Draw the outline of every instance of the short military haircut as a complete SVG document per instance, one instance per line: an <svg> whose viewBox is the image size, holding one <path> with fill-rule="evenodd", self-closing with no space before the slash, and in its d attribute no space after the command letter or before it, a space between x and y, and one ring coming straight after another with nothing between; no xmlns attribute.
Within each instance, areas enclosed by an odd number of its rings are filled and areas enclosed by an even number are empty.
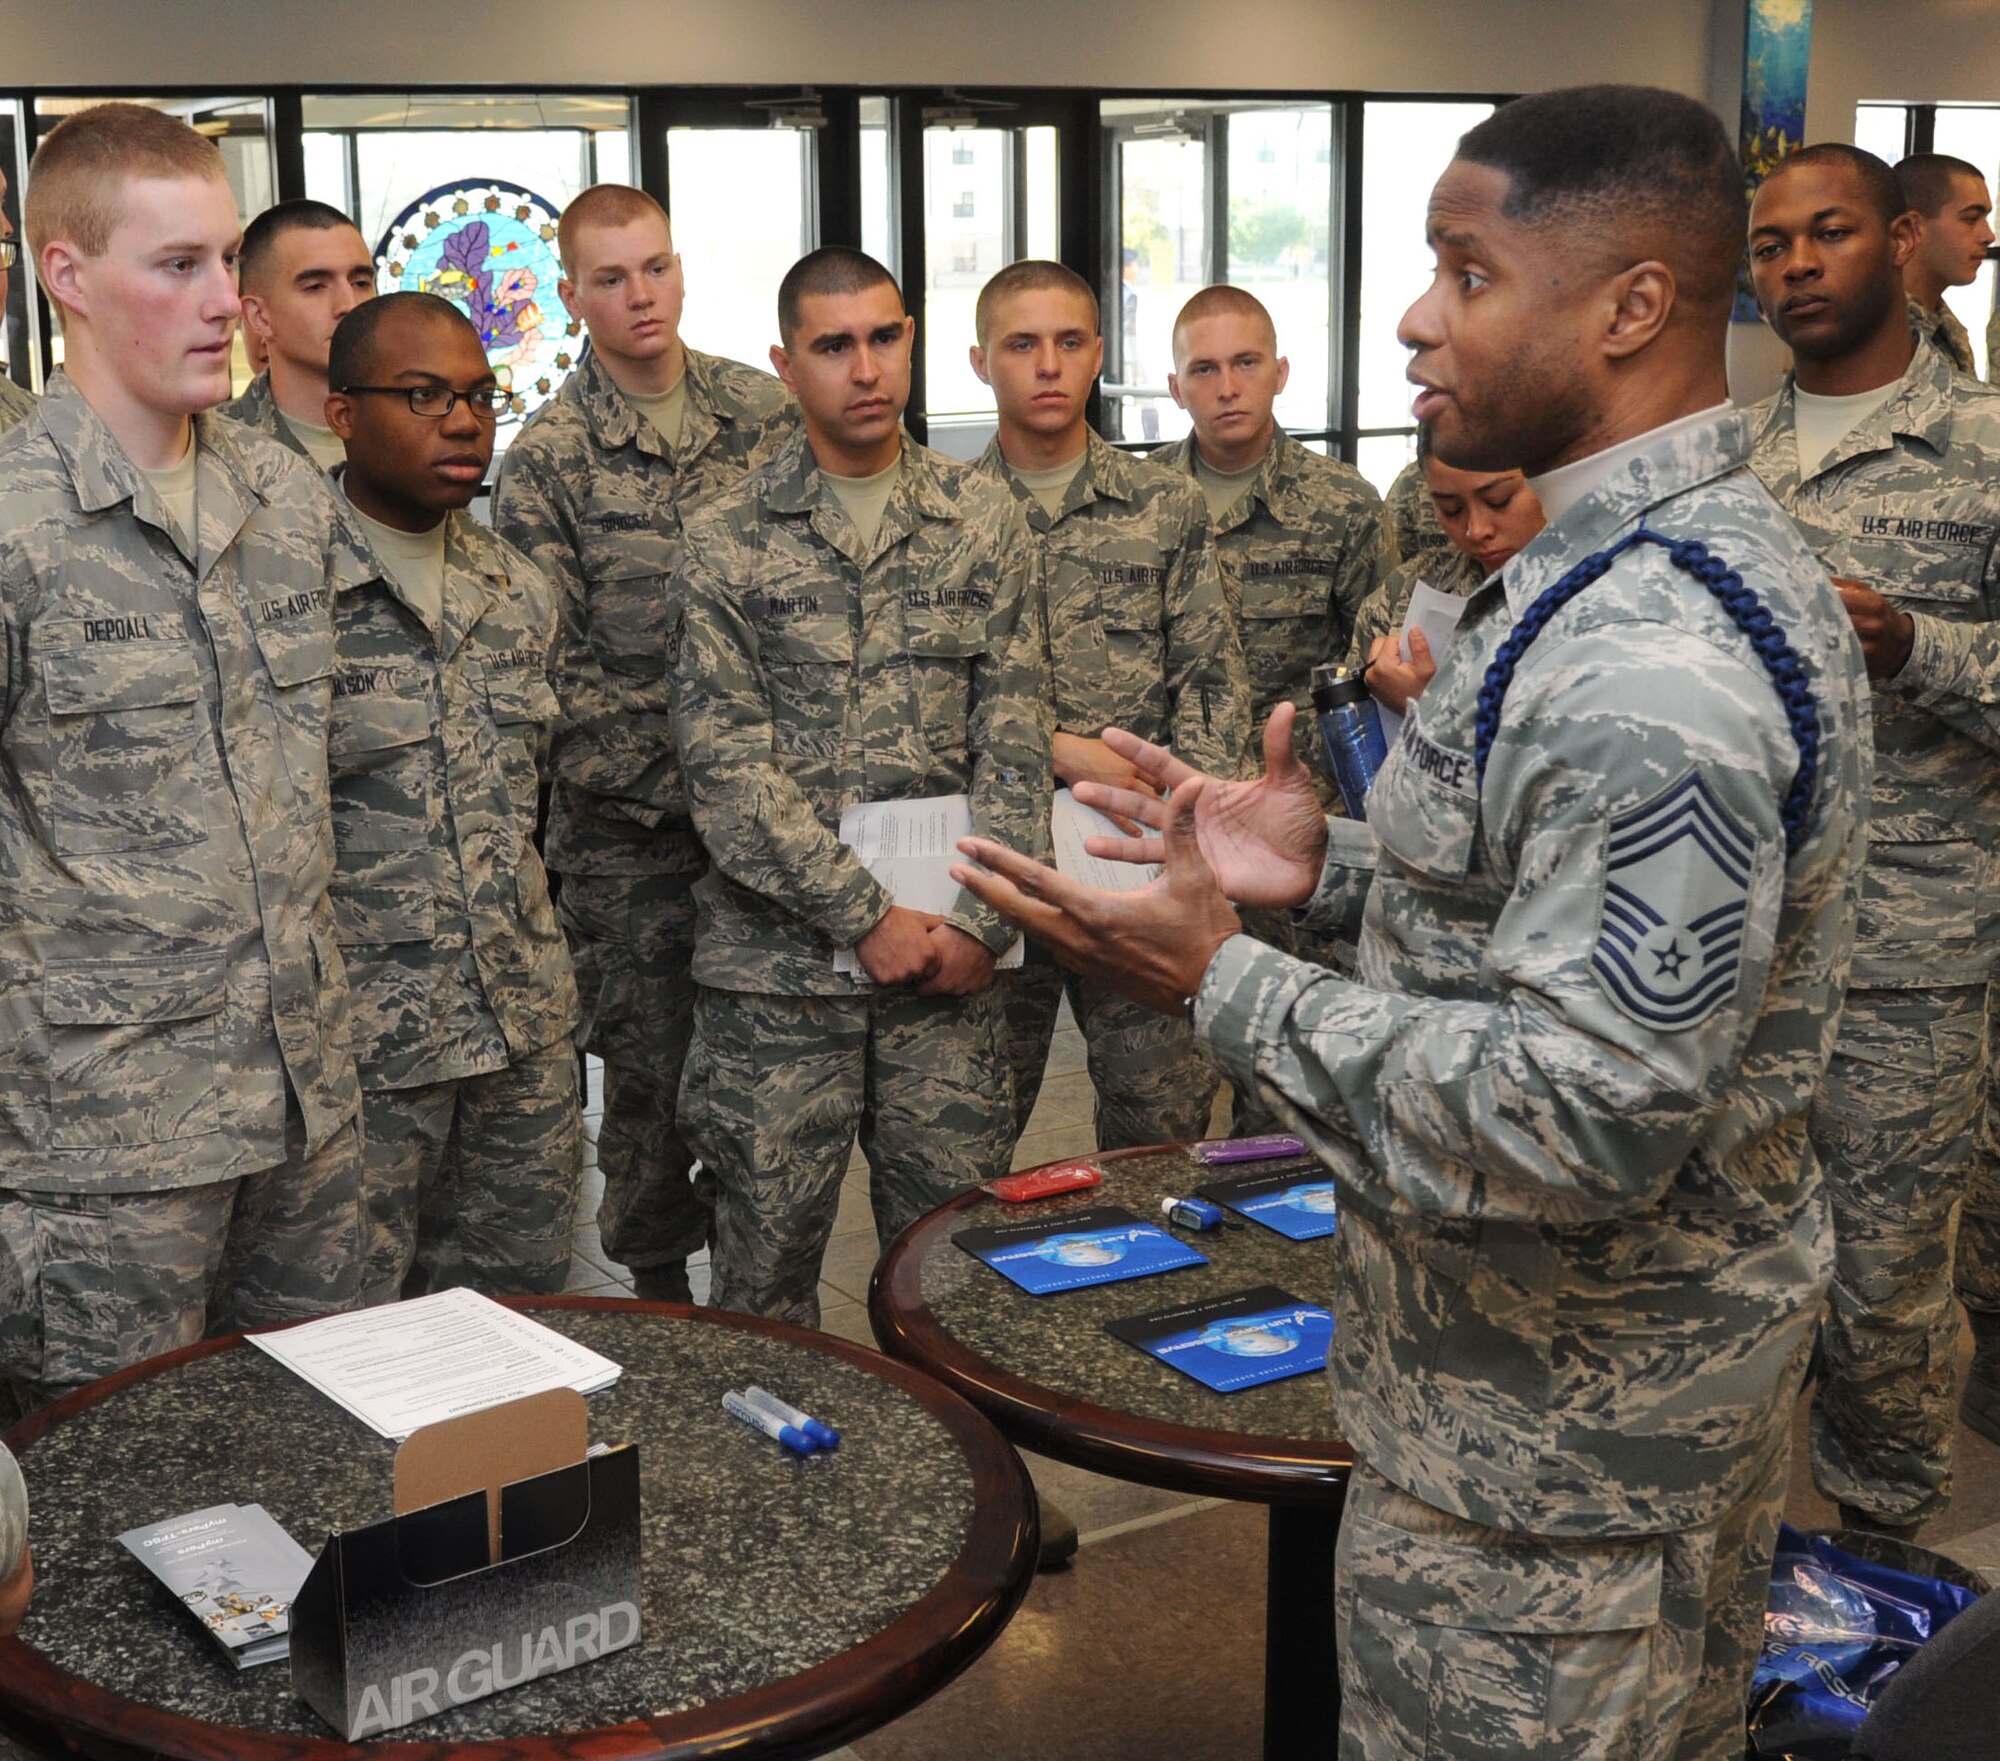
<svg viewBox="0 0 2000 1761"><path fill-rule="evenodd" d="M1269 333L1274 351L1276 347L1275 323L1263 302L1245 289L1227 284L1215 284L1199 290L1185 303L1175 318L1172 333L1173 350L1178 357L1181 334L1186 326L1205 319L1226 315L1247 317L1262 323Z"/></svg>
<svg viewBox="0 0 2000 1761"><path fill-rule="evenodd" d="M1866 202L1887 225L1911 208L1897 170L1874 154L1845 142L1827 142L1809 145L1784 158L1770 175L1769 181L1797 169L1839 167L1853 172L1861 185Z"/></svg>
<svg viewBox="0 0 2000 1761"><path fill-rule="evenodd" d="M1585 246L1600 245L1631 261L1659 259L1673 270L1683 298L1713 316L1728 309L1748 227L1741 164L1716 113L1693 98L1649 86L1597 85L1540 92L1509 101L1459 139L1457 158L1502 172L1511 184L1502 213L1537 229L1559 225Z"/></svg>
<svg viewBox="0 0 2000 1761"><path fill-rule="evenodd" d="M856 294L887 283L897 294L899 305L902 300L901 289L888 269L868 254L849 247L827 245L799 259L782 279L777 296L777 316L782 344L789 347L799 327L801 302L807 297Z"/></svg>
<svg viewBox="0 0 2000 1761"><path fill-rule="evenodd" d="M278 203L256 216L246 227L239 256L239 281L246 291L253 291L269 266L277 240L295 231L329 231L341 228L358 229L350 218L332 205L306 197Z"/></svg>
<svg viewBox="0 0 2000 1761"><path fill-rule="evenodd" d="M1894 170L1909 208L1926 219L1935 219L1956 200L1956 180L1969 178L1984 186L1985 177L1978 167L1961 158L1947 154L1925 153L1906 156L1895 165Z"/></svg>
<svg viewBox="0 0 2000 1761"><path fill-rule="evenodd" d="M479 332L459 305L431 294L410 290L391 292L357 306L340 320L330 340L328 382L330 392L337 393L374 383L376 342L381 326L401 312L435 323L449 323L462 326L478 340Z"/></svg>
<svg viewBox="0 0 2000 1761"><path fill-rule="evenodd" d="M145 106L127 102L109 102L78 111L63 119L41 142L31 160L23 208L24 227L37 262L46 245L61 238L88 256L102 255L123 216L122 185L133 178L226 178L220 149L180 119Z"/></svg>
<svg viewBox="0 0 2000 1761"><path fill-rule="evenodd" d="M983 348L997 307L1004 300L1031 291L1061 290L1074 294L1083 301L1088 311L1093 335L1100 329L1099 301L1086 279L1058 261L1024 258L1000 269L981 289L975 306L975 335Z"/></svg>
<svg viewBox="0 0 2000 1761"><path fill-rule="evenodd" d="M580 193L563 211L558 222L558 252L566 276L575 274L577 240L582 230L594 226L620 226L651 217L671 226L665 209L651 194L629 185L607 183L594 185Z"/></svg>

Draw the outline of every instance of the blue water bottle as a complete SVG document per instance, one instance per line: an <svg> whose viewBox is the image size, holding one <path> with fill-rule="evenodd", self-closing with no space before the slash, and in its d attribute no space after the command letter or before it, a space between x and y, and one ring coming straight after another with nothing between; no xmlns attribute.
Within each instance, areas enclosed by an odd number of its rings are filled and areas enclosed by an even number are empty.
<svg viewBox="0 0 2000 1761"><path fill-rule="evenodd" d="M1331 664L1321 664L1312 669L1312 696L1325 757L1337 784L1349 818L1364 818L1366 793L1388 756L1378 710L1358 671Z"/></svg>

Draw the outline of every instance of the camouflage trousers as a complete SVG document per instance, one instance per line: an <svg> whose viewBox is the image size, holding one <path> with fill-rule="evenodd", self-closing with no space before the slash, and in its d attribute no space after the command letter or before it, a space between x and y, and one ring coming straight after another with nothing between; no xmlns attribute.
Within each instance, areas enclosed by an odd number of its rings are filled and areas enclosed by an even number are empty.
<svg viewBox="0 0 2000 1761"><path fill-rule="evenodd" d="M718 1181L711 1303L721 1308L818 1326L818 1274L835 1220L841 1184L857 1136L870 1170L870 1194L878 1243L885 1246L926 1212L969 1187L1007 1171L1011 1116L998 987L964 998L923 998L900 989L851 998L786 997L699 989L680 1112L688 1138Z"/></svg>
<svg viewBox="0 0 2000 1761"><path fill-rule="evenodd" d="M0 1380L13 1382L25 1403L33 1404L199 1338L344 1310L356 1305L362 1260L361 1157L358 1130L351 1121L313 1155L305 1154L303 1122L288 1111L286 1162L240 1179L156 1192L88 1194L0 1189Z"/></svg>
<svg viewBox="0 0 2000 1761"><path fill-rule="evenodd" d="M1747 1494L1714 1523L1697 1529L1635 1537L1562 1540L1484 1528L1411 1497L1359 1462L1353 1471L1336 1552L1336 1626L1343 1689L1340 1761L1478 1761L1543 1756L1582 1761L1736 1761L1744 1754L1746 1701L1758 1652L1790 1451L1782 1419L1774 1426L1773 1457Z"/></svg>
<svg viewBox="0 0 2000 1761"><path fill-rule="evenodd" d="M696 1166L677 1117L679 1086L692 1028L694 985L691 977L696 911L691 889L708 866L690 831L684 867L663 875L564 875L558 908L575 966L584 1015L579 1044L604 1060L604 1103L596 1151L605 1189L597 1221L608 1257L633 1269L677 1265L709 1244L714 1214L713 1176Z"/></svg>
<svg viewBox="0 0 2000 1761"><path fill-rule="evenodd" d="M1953 1275L1958 1296L1969 1309L2000 1313L2000 1059L1993 1056L2000 1047L2000 982L1988 991L1988 1041L1989 1069L1971 1169L1962 1206Z"/></svg>
<svg viewBox="0 0 2000 1761"><path fill-rule="evenodd" d="M466 1286L494 1295L561 1292L567 1282L582 1164L582 1128L575 1053L567 1037L492 1072L403 1089L364 1090L366 1257L361 1299L369 1305L398 1299L414 1272L419 1276L410 1293Z"/></svg>
<svg viewBox="0 0 2000 1761"><path fill-rule="evenodd" d="M1949 1226L1971 1169L1975 1126L1986 1077L1985 993L1982 986L1927 989L1851 989L1829 1067L1814 1098L1809 1127L1831 1196L1835 1230L1835 1275L1821 1329L1822 1372L1811 1416L1813 1473L1822 1495L1893 1523L1918 1522L1940 1513L1949 1499L1959 1379Z"/></svg>
<svg viewBox="0 0 2000 1761"><path fill-rule="evenodd" d="M1107 1150L1205 1137L1211 1106L1222 1079L1182 1017L1162 1015L1099 984L1064 972L1049 954L1030 943L1024 968L999 975L996 985L1004 1001L1009 1066L1012 1073L1014 1142L1025 1132L1040 1092L1063 995L1067 995L1085 1043L1087 1064L1095 1095L1094 1122L1098 1148Z"/></svg>

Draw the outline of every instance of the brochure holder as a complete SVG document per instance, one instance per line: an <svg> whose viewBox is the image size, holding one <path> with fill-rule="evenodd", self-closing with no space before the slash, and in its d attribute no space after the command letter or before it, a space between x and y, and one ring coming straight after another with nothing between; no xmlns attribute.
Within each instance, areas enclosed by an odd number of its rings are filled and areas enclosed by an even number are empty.
<svg viewBox="0 0 2000 1761"><path fill-rule="evenodd" d="M399 1452L396 1515L352 1532L330 1534L291 1609L292 1690L348 1741L371 1737L630 1646L639 1638L641 1594L638 1454L631 1444L588 1455L581 1395L559 1389L418 1431L404 1446L418 1471L409 1472ZM472 1488L421 1503L454 1483Z"/></svg>

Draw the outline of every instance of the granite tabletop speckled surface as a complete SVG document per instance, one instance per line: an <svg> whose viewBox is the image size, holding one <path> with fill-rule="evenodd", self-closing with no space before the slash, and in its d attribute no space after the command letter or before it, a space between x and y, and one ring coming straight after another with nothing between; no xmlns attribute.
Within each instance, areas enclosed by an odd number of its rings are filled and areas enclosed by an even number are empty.
<svg viewBox="0 0 2000 1761"><path fill-rule="evenodd" d="M1180 1236L1210 1258L1209 1263L1130 1280L1039 1296L1029 1295L954 1243L959 1229L1042 1219L1109 1204L1158 1221L1161 1198L1186 1196L1212 1178L1287 1170L1325 1178L1310 1157L1209 1169L1182 1148L1101 1159L1102 1185L1058 1198L1011 1205L986 1197L921 1223L921 1299L942 1332L985 1363L1048 1392L1054 1402L1080 1401L1142 1420L1205 1431L1337 1443L1339 1439L1325 1378L1314 1373L1220 1394L1105 1331L1104 1322L1267 1285L1332 1309L1334 1269L1331 1238L1300 1242L1241 1219L1218 1231Z"/></svg>
<svg viewBox="0 0 2000 1761"><path fill-rule="evenodd" d="M550 1311L539 1317L625 1366L617 1384L588 1398L592 1439L640 1445L644 1547L643 1635L634 1648L424 1721L399 1734L419 1740L487 1740L600 1727L671 1713L769 1686L836 1657L886 1628L932 1592L967 1548L974 1521L973 1477L959 1440L913 1396L863 1367L802 1344L708 1322L611 1309ZM361 1526L390 1512L393 1447L257 1350L240 1347L200 1357L124 1388L47 1430L21 1456L33 1500L40 1591L19 1637L65 1672L132 1700L219 1724L323 1738L331 1734L290 1691L284 1663L237 1672L116 1539L120 1530L221 1502L259 1503L314 1553L329 1529ZM801 1461L721 1411L722 1392L755 1381L841 1428L840 1450Z"/></svg>

